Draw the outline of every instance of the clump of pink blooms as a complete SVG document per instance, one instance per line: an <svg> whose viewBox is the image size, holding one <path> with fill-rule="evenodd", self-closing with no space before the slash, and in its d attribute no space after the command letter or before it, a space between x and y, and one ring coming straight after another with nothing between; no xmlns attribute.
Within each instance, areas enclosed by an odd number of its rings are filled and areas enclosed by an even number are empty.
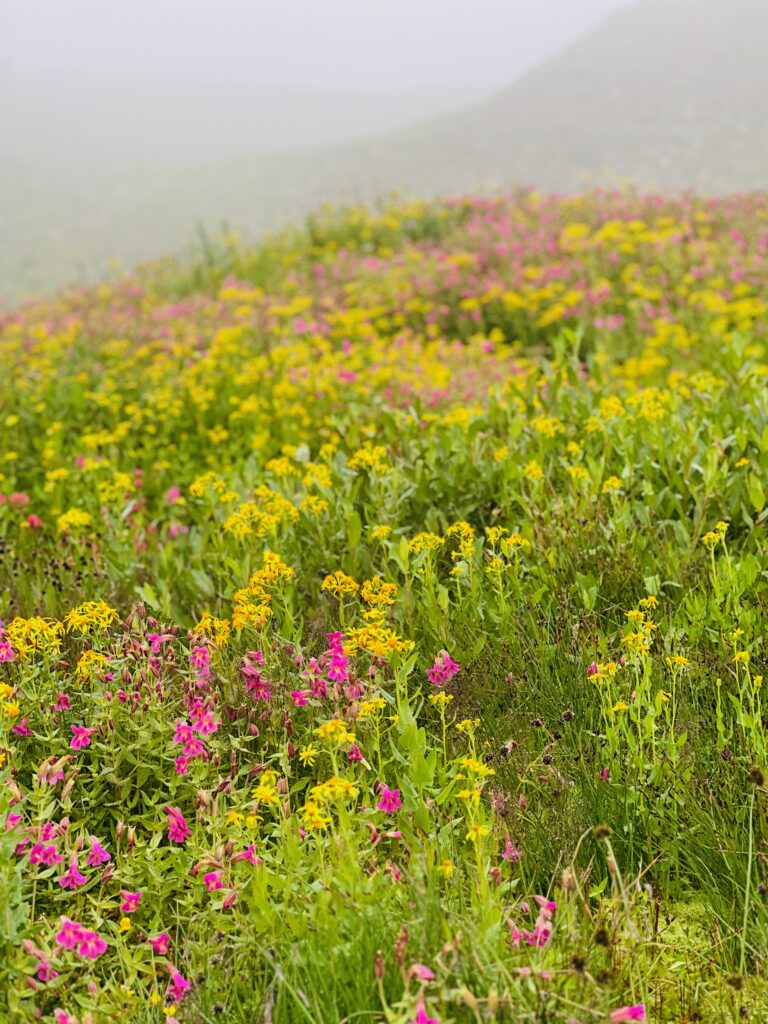
<svg viewBox="0 0 768 1024"><path fill-rule="evenodd" d="M454 676L460 671L460 665L452 660L447 651L443 650L436 656L433 666L427 670L427 677L432 684L437 687L442 687Z"/></svg>

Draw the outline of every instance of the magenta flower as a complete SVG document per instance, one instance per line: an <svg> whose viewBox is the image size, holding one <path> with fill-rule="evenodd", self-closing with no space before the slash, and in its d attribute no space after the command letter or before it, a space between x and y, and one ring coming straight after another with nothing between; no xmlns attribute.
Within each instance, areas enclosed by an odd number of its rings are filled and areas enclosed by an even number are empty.
<svg viewBox="0 0 768 1024"><path fill-rule="evenodd" d="M432 668L427 671L427 676L429 680L434 686L441 687L460 671L460 665L452 660L447 651L443 650L436 657Z"/></svg>
<svg viewBox="0 0 768 1024"><path fill-rule="evenodd" d="M205 874L204 877L204 883L208 891L213 891L225 887L218 871L213 871Z"/></svg>
<svg viewBox="0 0 768 1024"><path fill-rule="evenodd" d="M31 735L31 730L28 725L28 721L26 717L21 719L18 723L13 726L11 731L15 734L21 736L26 736Z"/></svg>
<svg viewBox="0 0 768 1024"><path fill-rule="evenodd" d="M177 502L181 496L181 489L177 486L173 486L167 489L166 496L166 502L171 505Z"/></svg>
<svg viewBox="0 0 768 1024"><path fill-rule="evenodd" d="M71 951L82 940L85 933L82 925L65 917L60 917L60 929L55 937L55 942L66 949Z"/></svg>
<svg viewBox="0 0 768 1024"><path fill-rule="evenodd" d="M413 1024L440 1024L439 1020L429 1016L424 1003L420 1002L417 1008L417 1012L413 1022Z"/></svg>
<svg viewBox="0 0 768 1024"><path fill-rule="evenodd" d="M35 843L30 850L29 856L30 864L42 864L46 866L52 866L63 861L63 857L59 854L55 845L51 845L45 846L39 843Z"/></svg>
<svg viewBox="0 0 768 1024"><path fill-rule="evenodd" d="M169 828L169 840L179 843L184 843L190 834L192 833L180 809L176 807L170 806L166 810Z"/></svg>
<svg viewBox="0 0 768 1024"><path fill-rule="evenodd" d="M515 862L523 856L523 852L515 848L508 834L505 843L505 848L502 854L502 859L507 861L511 864Z"/></svg>
<svg viewBox="0 0 768 1024"><path fill-rule="evenodd" d="M393 813L400 809L402 805L399 789L390 789L385 785L382 784L381 797L377 805L377 809L386 813Z"/></svg>
<svg viewBox="0 0 768 1024"><path fill-rule="evenodd" d="M10 642L5 640L0 640L0 663L9 662L15 659L16 654Z"/></svg>
<svg viewBox="0 0 768 1024"><path fill-rule="evenodd" d="M410 968L408 972L410 976L418 978L420 981L429 982L434 980L435 976L434 972L426 965L419 963L415 963Z"/></svg>
<svg viewBox="0 0 768 1024"><path fill-rule="evenodd" d="M72 725L71 729L73 733L73 737L69 744L71 748L78 750L90 746L90 736L94 730L83 726L76 725Z"/></svg>
<svg viewBox="0 0 768 1024"><path fill-rule="evenodd" d="M164 932L156 937L147 940L154 952L158 955L167 955L169 948L169 937L167 933Z"/></svg>
<svg viewBox="0 0 768 1024"><path fill-rule="evenodd" d="M54 1016L55 1024L76 1024L76 1018L72 1017L62 1009L57 1007L53 1010Z"/></svg>
<svg viewBox="0 0 768 1024"><path fill-rule="evenodd" d="M311 690L291 690L291 700L296 707L300 707L306 705L311 694Z"/></svg>
<svg viewBox="0 0 768 1024"><path fill-rule="evenodd" d="M245 860L255 866L262 864L263 860L257 856L255 845L251 842L246 849L232 856L232 863Z"/></svg>
<svg viewBox="0 0 768 1024"><path fill-rule="evenodd" d="M140 891L135 892L131 892L127 890L121 890L120 894L122 901L120 905L120 910L127 914L135 912L138 908L142 895Z"/></svg>
<svg viewBox="0 0 768 1024"><path fill-rule="evenodd" d="M171 972L167 995L168 999L175 1003L180 1001L192 985L178 971L174 970Z"/></svg>
<svg viewBox="0 0 768 1024"><path fill-rule="evenodd" d="M175 770L179 776L184 776L188 773L189 767L189 758L180 754L175 760Z"/></svg>
<svg viewBox="0 0 768 1024"><path fill-rule="evenodd" d="M52 966L47 958L42 958L39 962L36 973L38 980L44 983L54 980L55 978L59 976L57 971Z"/></svg>
<svg viewBox="0 0 768 1024"><path fill-rule="evenodd" d="M641 1022L646 1020L646 1010L644 1004L637 1004L632 1006L627 1006L613 1011L610 1015L611 1024L624 1024L624 1022L634 1022L639 1021Z"/></svg>
<svg viewBox="0 0 768 1024"><path fill-rule="evenodd" d="M68 695L60 691L57 695L57 699L53 709L59 711L72 709Z"/></svg>
<svg viewBox="0 0 768 1024"><path fill-rule="evenodd" d="M87 930L82 933L81 941L77 944L77 952L81 957L93 960L107 950L107 943L94 931Z"/></svg>
<svg viewBox="0 0 768 1024"><path fill-rule="evenodd" d="M97 867L111 860L111 856L99 842L95 836L90 836L91 845L91 849L86 859L87 866L92 867Z"/></svg>
<svg viewBox="0 0 768 1024"><path fill-rule="evenodd" d="M79 870L76 854L72 854L69 869L58 880L59 885L63 888L75 889L87 883L87 878Z"/></svg>

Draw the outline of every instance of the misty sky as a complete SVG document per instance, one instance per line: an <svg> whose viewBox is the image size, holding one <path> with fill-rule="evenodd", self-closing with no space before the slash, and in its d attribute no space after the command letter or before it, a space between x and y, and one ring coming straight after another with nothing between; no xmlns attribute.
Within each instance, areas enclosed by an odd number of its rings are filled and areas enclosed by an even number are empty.
<svg viewBox="0 0 768 1024"><path fill-rule="evenodd" d="M340 92L355 89L374 94L430 89L464 90L472 97L505 85L516 75L593 27L610 12L627 5L630 0L0 0L0 62L19 70L160 75L201 80L242 80L272 86Z"/></svg>

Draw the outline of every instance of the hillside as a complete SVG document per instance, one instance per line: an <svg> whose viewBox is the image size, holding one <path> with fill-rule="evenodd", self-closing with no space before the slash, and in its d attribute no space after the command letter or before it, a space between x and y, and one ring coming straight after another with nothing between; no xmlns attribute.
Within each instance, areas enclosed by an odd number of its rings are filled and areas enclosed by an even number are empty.
<svg viewBox="0 0 768 1024"><path fill-rule="evenodd" d="M249 155L227 160L219 156L182 165L163 162L149 173L127 165L83 175L61 166L53 189L46 165L22 172L10 161L0 172L0 227L8 244L0 261L0 297L42 288L66 278L86 278L100 272L109 256L130 263L185 244L198 221L214 230L226 220L250 235L299 217L322 201L370 200L392 190L425 195L527 184L568 191L595 184L633 182L650 189L695 189L713 194L768 187L768 70L761 55L768 32L768 8L759 0L641 0L488 100L369 140L270 155ZM359 132L364 109L350 109L346 128ZM370 116L369 124L385 128L386 118ZM306 130L305 142L317 141L318 133ZM303 121L297 107L295 124Z"/></svg>

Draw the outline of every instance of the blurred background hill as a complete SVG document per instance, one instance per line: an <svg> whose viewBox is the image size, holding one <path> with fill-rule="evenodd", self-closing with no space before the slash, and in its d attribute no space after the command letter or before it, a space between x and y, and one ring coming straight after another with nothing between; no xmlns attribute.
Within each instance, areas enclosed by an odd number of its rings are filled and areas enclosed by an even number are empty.
<svg viewBox="0 0 768 1024"><path fill-rule="evenodd" d="M0 45L0 297L15 298L70 280L91 280L116 260L127 264L185 246L199 222L214 231L226 220L248 237L301 216L322 201L370 200L393 190L422 195L526 185L559 190L633 182L641 187L722 192L768 187L768 125L767 0L597 0L544 4L538 17L526 5L478 0L471 13L457 3L392 4L376 12L331 4L339 19L294 1L300 21L265 19L279 35L266 39L236 0L230 28L213 19L206 34L211 54L183 48L184 31L189 19L225 9L201 3L158 5L152 18L114 19L86 0L73 4L94 21L54 20L45 33L29 14L36 0L7 8ZM167 63L169 32L182 33L174 53L187 54L188 64ZM199 24L190 26L190 37L200 37ZM368 32L370 52L358 43Z"/></svg>

